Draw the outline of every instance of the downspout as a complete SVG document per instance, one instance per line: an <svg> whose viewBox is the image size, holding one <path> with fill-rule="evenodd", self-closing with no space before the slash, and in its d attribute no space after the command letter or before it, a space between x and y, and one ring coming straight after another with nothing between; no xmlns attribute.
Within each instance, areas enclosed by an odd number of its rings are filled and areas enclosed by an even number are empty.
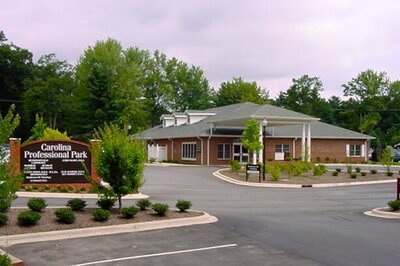
<svg viewBox="0 0 400 266"><path fill-rule="evenodd" d="M210 132L209 136L207 140L207 165L211 165L209 164L210 150L210 140L212 136L213 124L210 124Z"/></svg>
<svg viewBox="0 0 400 266"><path fill-rule="evenodd" d="M171 141L171 160L174 160L174 140L171 138L169 138L167 139Z"/></svg>
<svg viewBox="0 0 400 266"><path fill-rule="evenodd" d="M299 138L295 137L293 140L293 145L292 143L293 147L293 159L297 158L296 157L296 140Z"/></svg>
<svg viewBox="0 0 400 266"><path fill-rule="evenodd" d="M203 147L204 149L203 144L203 139L202 138L198 136L197 138L201 140L201 165L203 165Z"/></svg>

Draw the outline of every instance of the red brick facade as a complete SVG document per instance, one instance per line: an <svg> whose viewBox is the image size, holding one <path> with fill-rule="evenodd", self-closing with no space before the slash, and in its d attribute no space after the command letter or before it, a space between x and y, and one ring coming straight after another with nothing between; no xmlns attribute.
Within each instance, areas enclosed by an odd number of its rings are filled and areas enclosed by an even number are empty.
<svg viewBox="0 0 400 266"><path fill-rule="evenodd" d="M202 138L163 139L151 141L151 144L156 144L167 147L168 160L175 160L181 162L206 165L228 165L232 158L234 142L240 142L240 137L211 137L210 140L207 136ZM346 145L365 145L365 153L367 154L369 147L365 140L341 139L311 139L311 157L312 161L331 162L356 162L360 163L365 161L365 156L349 157L346 156ZM289 145L290 153L290 158L301 158L301 138L267 138L266 143L266 158L270 160L275 158L275 146L280 144ZM182 159L182 143L196 143L196 160L186 160ZM230 159L218 159L218 144L230 144ZM211 152L208 155L208 146ZM249 159L251 162L251 154Z"/></svg>

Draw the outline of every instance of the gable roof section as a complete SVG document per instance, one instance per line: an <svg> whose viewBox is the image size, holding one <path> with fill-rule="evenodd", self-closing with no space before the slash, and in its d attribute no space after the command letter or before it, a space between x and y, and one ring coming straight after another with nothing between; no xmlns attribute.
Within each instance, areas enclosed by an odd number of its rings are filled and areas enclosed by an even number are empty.
<svg viewBox="0 0 400 266"><path fill-rule="evenodd" d="M273 119L279 120L292 119L299 121L311 122L311 137L316 138L356 139L373 139L373 137L339 127L320 122L316 118L282 108L269 105L260 105L247 102L203 110L199 112L210 113L215 113L215 115L206 118L199 122L192 124L185 124L177 126L165 127L160 126L148 129L136 135L145 139L160 139L177 138L209 136L212 124L218 124L219 121L243 121L247 119L266 119L267 121ZM301 137L302 133L302 125L285 125L283 126L267 127L267 135L273 137ZM226 135L231 135L240 136L243 129L239 129L225 128L222 126L214 130L212 134L221 136ZM194 109L190 112L197 112Z"/></svg>

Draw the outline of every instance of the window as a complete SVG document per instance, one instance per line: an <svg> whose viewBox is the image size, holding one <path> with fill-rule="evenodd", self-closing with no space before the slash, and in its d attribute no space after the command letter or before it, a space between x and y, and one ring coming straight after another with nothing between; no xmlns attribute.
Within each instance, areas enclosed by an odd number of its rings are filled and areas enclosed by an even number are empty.
<svg viewBox="0 0 400 266"><path fill-rule="evenodd" d="M187 160L196 160L196 143L182 143L182 159Z"/></svg>
<svg viewBox="0 0 400 266"><path fill-rule="evenodd" d="M290 148L288 144L278 144L280 145L276 145L275 148L275 152L278 153L290 153Z"/></svg>
<svg viewBox="0 0 400 266"><path fill-rule="evenodd" d="M218 144L218 159L229 159L231 158L230 151L230 144Z"/></svg>
<svg viewBox="0 0 400 266"><path fill-rule="evenodd" d="M362 148L361 146L363 145L349 145L349 155L352 156L362 156Z"/></svg>

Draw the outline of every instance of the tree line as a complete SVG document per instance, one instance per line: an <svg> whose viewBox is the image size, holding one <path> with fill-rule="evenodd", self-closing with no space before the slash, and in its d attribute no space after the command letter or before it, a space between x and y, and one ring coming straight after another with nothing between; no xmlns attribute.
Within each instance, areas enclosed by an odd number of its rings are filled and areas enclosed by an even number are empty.
<svg viewBox="0 0 400 266"><path fill-rule="evenodd" d="M292 85L273 99L269 95L268 90L259 86L255 81L247 81L239 77L221 83L217 90L211 87L202 69L173 57L171 58L159 51L152 52L136 47L123 48L119 41L112 39L98 41L84 51L75 65L59 59L53 54L42 55L35 63L31 52L8 41L2 30L0 34L0 114L6 114L11 104L15 104L17 113L21 115L21 124L15 134L24 139L30 136L30 130L35 123L36 115L42 117L50 128L66 131L75 139L84 140L90 137L94 130L109 122L128 127L131 134L160 124L159 118L162 114L174 111L196 110L248 101L261 104L267 103L321 118L325 122L374 136L376 140L372 143L377 149L400 142L400 118L398 105L400 98L400 80L391 81L386 72L379 72L369 69L362 72L342 86L344 99L336 96L326 99L321 96L323 84L320 78L306 75L292 79Z"/></svg>

